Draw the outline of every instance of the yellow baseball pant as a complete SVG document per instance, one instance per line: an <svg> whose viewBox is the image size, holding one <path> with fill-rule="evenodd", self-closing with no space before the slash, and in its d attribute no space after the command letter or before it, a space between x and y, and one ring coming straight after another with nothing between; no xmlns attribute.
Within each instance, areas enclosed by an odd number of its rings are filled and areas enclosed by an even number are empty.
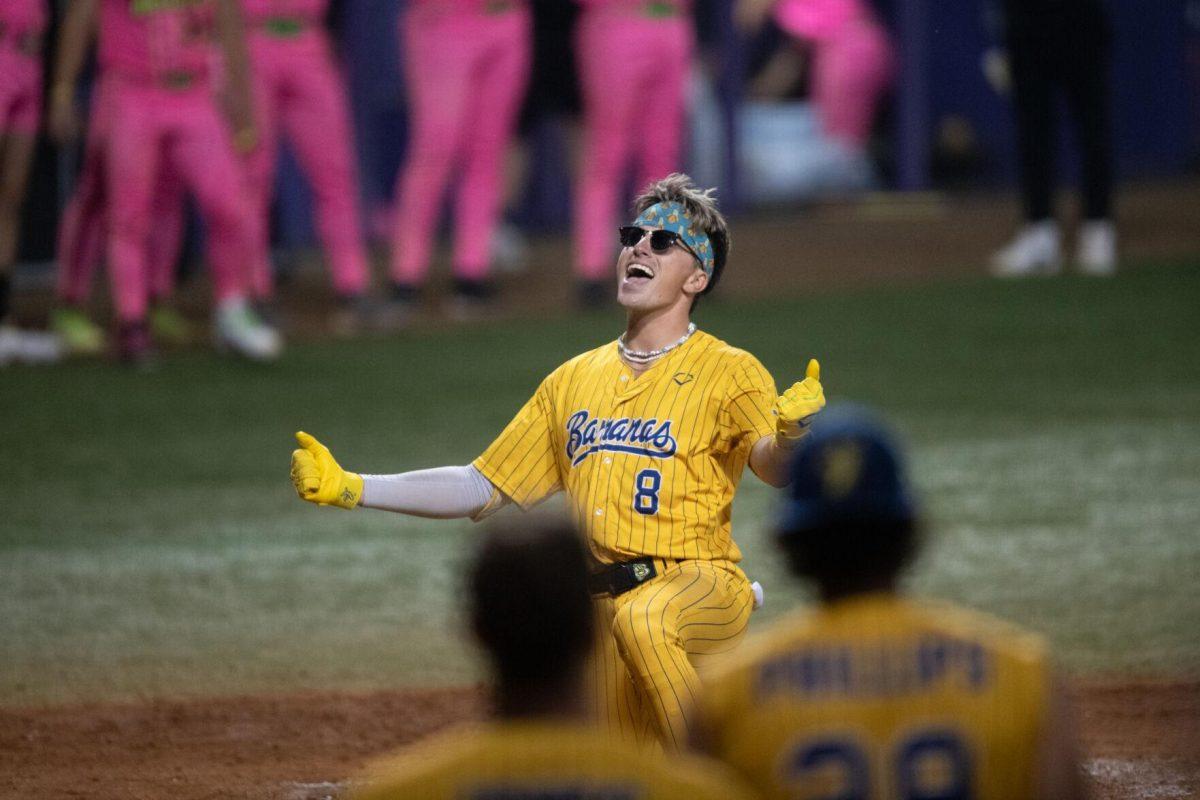
<svg viewBox="0 0 1200 800"><path fill-rule="evenodd" d="M737 566L728 561L675 561L654 559L659 576L617 598L596 598L599 640L593 678L599 714L608 727L640 741L655 737L668 749L683 749L687 740L688 716L698 699L700 685L696 666L707 656L729 651L744 637L753 606L753 596L749 581Z"/></svg>

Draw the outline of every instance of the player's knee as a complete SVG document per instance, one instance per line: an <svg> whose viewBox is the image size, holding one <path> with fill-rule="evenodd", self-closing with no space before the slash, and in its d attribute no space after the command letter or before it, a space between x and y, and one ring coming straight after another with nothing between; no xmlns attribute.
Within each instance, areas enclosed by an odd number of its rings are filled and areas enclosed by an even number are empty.
<svg viewBox="0 0 1200 800"><path fill-rule="evenodd" d="M649 603L642 601L635 601L619 611L614 618L612 630L614 638L623 654L643 651L667 640L667 632L663 625L661 610L653 614Z"/></svg>

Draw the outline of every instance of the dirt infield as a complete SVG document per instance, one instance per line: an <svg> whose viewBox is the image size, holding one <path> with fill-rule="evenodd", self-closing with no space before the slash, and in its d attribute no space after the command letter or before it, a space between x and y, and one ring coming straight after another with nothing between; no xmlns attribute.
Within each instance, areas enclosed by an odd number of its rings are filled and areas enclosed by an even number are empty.
<svg viewBox="0 0 1200 800"><path fill-rule="evenodd" d="M0 711L0 798L79 798L125 800L226 798L312 800L343 794L347 779L370 757L411 742L445 726L483 714L483 693L477 688L349 694L324 693L273 697L255 697ZM1077 686L1086 758L1084 767L1100 800L1200 797L1200 681L1087 681Z"/></svg>

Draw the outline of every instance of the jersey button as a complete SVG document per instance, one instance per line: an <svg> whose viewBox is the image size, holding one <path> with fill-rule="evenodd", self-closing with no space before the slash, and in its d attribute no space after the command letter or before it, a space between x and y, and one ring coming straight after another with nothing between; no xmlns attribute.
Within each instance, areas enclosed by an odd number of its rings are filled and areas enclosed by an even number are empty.
<svg viewBox="0 0 1200 800"><path fill-rule="evenodd" d="M604 464L607 465L611 464L612 462L611 458L610 458L605 457L603 461Z"/></svg>
<svg viewBox="0 0 1200 800"><path fill-rule="evenodd" d="M619 378L621 382L626 382L628 381L628 377L627 375L623 375Z"/></svg>
<svg viewBox="0 0 1200 800"><path fill-rule="evenodd" d="M595 515L598 516L602 516L603 514L603 509L599 508L595 509Z"/></svg>

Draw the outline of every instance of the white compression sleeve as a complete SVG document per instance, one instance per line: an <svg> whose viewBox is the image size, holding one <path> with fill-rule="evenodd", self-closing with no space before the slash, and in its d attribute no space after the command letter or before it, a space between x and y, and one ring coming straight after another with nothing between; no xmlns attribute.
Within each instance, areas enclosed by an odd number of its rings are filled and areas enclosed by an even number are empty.
<svg viewBox="0 0 1200 800"><path fill-rule="evenodd" d="M497 489L475 468L471 465L435 468L390 475L362 475L364 485L361 506L386 510L422 517L447 519L452 518L474 517L487 507Z"/></svg>

